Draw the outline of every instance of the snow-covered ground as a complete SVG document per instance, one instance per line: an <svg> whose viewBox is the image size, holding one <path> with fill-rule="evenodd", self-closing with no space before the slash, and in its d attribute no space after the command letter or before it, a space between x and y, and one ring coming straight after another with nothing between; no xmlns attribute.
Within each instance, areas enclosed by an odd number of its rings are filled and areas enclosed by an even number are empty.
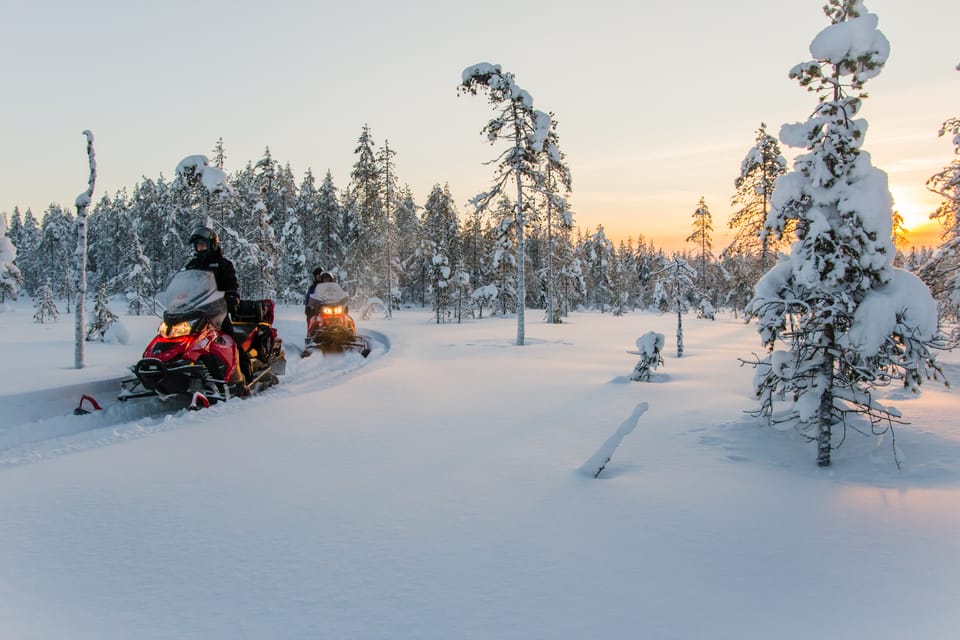
<svg viewBox="0 0 960 640"><path fill-rule="evenodd" d="M917 398L892 389L887 395L911 423L895 429L903 469L896 468L889 435L879 439L850 432L828 470L816 467L814 446L790 432L777 432L750 418L752 370L736 361L760 349L755 327L724 315L713 322L684 317L685 356L676 359L674 316L575 314L562 325L545 325L530 311L525 347L514 346L515 319L494 319L436 326L422 310L358 323L376 342L371 357L292 359L282 385L260 396L197 412L160 413L156 406L113 405L86 417L69 415L84 390L109 401L126 366L135 361L158 323L155 318L124 318L129 344L88 344L87 369L73 369L73 317L38 325L27 302L0 314L0 384L0 638L18 640L317 638L419 639L650 638L696 639L893 638L953 639L960 635L960 395L933 382ZM637 337L651 330L666 334L665 362L648 383L630 382ZM303 315L294 307L280 309L278 327L288 343L300 343ZM960 353L941 356L952 382L960 383ZM622 437L611 459L597 479L587 472Z"/></svg>

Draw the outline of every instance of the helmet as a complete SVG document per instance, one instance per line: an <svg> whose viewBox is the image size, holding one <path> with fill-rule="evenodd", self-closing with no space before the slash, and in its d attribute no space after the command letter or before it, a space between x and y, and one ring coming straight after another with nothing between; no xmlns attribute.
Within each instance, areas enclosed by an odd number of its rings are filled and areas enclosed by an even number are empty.
<svg viewBox="0 0 960 640"><path fill-rule="evenodd" d="M312 274L314 281L319 281L320 275L321 277L324 272L324 268L318 266L318 267L314 268L312 272Z"/></svg>
<svg viewBox="0 0 960 640"><path fill-rule="evenodd" d="M320 274L319 282L323 283L328 282L334 282L334 277L329 271L325 271Z"/></svg>
<svg viewBox="0 0 960 640"><path fill-rule="evenodd" d="M190 244L193 246L196 253L215 253L220 249L218 234L211 228L203 226L198 226L192 232L190 238ZM197 242L203 240L207 246L206 252L201 252L196 250L196 246Z"/></svg>

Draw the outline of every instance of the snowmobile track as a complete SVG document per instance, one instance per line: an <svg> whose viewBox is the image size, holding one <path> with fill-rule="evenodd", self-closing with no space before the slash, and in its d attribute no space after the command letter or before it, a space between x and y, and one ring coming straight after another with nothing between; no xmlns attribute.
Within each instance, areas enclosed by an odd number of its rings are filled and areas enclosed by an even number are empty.
<svg viewBox="0 0 960 640"><path fill-rule="evenodd" d="M156 398L133 399L123 402L116 400L120 378L102 380L83 385L74 385L0 397L0 414L8 418L0 429L0 469L32 463L70 453L107 446L204 422L202 416L210 412L229 414L252 402L280 402L287 397L320 391L344 383L390 351L390 339L380 332L368 332L372 350L367 358L352 352L301 359L297 353L288 358L286 374L280 377L280 384L248 398L240 398L196 412L188 411L186 400L161 401ZM83 393L95 396L103 410L77 416L72 413Z"/></svg>

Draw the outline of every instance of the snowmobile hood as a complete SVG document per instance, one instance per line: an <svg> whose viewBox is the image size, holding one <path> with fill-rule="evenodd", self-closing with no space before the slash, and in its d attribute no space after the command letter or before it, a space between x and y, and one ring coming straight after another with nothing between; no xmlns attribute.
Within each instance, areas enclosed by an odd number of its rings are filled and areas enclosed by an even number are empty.
<svg viewBox="0 0 960 640"><path fill-rule="evenodd" d="M339 284L332 282L319 283L310 295L311 299L316 301L321 304L346 304L349 298L347 293Z"/></svg>

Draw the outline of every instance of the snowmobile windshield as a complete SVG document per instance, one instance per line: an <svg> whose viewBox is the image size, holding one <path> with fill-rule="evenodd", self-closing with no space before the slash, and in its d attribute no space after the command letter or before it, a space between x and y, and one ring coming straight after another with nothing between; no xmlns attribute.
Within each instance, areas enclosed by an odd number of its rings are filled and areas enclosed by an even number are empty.
<svg viewBox="0 0 960 640"><path fill-rule="evenodd" d="M348 302L349 296L345 290L338 284L333 282L319 283L310 296L311 301L315 301L315 304L324 305L343 305Z"/></svg>
<svg viewBox="0 0 960 640"><path fill-rule="evenodd" d="M224 297L224 292L217 289L215 277L212 271L191 269L178 272L168 286L165 292L166 311L164 315L175 316L181 316L199 312L210 317L226 310L226 303Z"/></svg>

